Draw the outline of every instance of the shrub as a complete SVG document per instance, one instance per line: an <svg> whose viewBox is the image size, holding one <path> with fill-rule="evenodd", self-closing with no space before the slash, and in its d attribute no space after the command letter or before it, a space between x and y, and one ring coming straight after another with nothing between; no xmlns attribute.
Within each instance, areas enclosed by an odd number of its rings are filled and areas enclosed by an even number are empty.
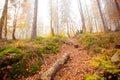
<svg viewBox="0 0 120 80"><path fill-rule="evenodd" d="M32 75L36 74L37 72L41 70L41 63L39 62L35 62L35 63L30 65L30 70L29 74Z"/></svg>
<svg viewBox="0 0 120 80"><path fill-rule="evenodd" d="M115 36L112 35L108 35L106 36L106 35L100 35L100 34L99 35L96 35L96 34L81 34L77 36L78 39L82 45L83 44L84 48L90 51L92 51L96 53L100 53L102 48L104 49L109 49L111 47L111 45L114 45L116 41L115 39ZM94 49L95 47L97 50ZM99 50L97 51L97 50Z"/></svg>
<svg viewBox="0 0 120 80"><path fill-rule="evenodd" d="M101 56L96 57L94 61L91 62L92 65L98 68L101 67L101 68L104 72L104 74L103 75L99 75L99 77L103 77L108 80L109 79L107 78L112 79L115 75L118 79L119 78L118 74L119 76L120 69L119 71L119 67L115 66L110 60L112 58L106 55L103 55ZM95 76L90 76L93 77ZM111 76L110 78L108 77ZM116 76L116 75L117 75L117 76Z"/></svg>
<svg viewBox="0 0 120 80"><path fill-rule="evenodd" d="M45 53L49 54L50 53L58 53L60 51L59 48L58 44L56 43L50 43L50 45L49 43L47 47L46 45L44 52L45 50Z"/></svg>
<svg viewBox="0 0 120 80"><path fill-rule="evenodd" d="M19 77L25 76L26 77L29 75L27 71L27 65L26 67L27 63L27 62L24 61L23 63L23 61L16 64L13 64L12 66L12 70L10 75L11 79L13 79L17 80L19 75Z"/></svg>

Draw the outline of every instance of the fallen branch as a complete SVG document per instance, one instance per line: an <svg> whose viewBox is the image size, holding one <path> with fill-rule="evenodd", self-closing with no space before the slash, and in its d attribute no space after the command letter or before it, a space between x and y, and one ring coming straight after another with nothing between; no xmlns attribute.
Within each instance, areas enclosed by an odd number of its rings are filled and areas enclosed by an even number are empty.
<svg viewBox="0 0 120 80"><path fill-rule="evenodd" d="M80 47L79 46L77 43L69 41L64 41L62 42L68 45L72 45L76 48Z"/></svg>
<svg viewBox="0 0 120 80"><path fill-rule="evenodd" d="M52 80L55 75L59 69L63 66L64 63L68 60L69 56L70 55L66 54L61 57L63 58L58 59L48 70L41 75L41 79L44 80Z"/></svg>

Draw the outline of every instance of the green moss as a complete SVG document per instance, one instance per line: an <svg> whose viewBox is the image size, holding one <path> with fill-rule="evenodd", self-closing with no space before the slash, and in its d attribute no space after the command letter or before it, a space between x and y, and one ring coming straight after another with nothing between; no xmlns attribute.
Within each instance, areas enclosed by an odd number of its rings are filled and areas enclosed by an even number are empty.
<svg viewBox="0 0 120 80"><path fill-rule="evenodd" d="M0 51L0 57L2 57L9 54L10 53L14 53L19 54L23 53L21 49L15 48L8 48L4 49L1 53Z"/></svg>
<svg viewBox="0 0 120 80"><path fill-rule="evenodd" d="M85 80L107 80L103 77L100 77L95 75L86 75L85 78Z"/></svg>
<svg viewBox="0 0 120 80"><path fill-rule="evenodd" d="M13 63L17 62L21 60L23 58L24 54L20 54L16 55L8 61L10 61L10 64Z"/></svg>
<svg viewBox="0 0 120 80"><path fill-rule="evenodd" d="M120 71L119 68L120 67L115 66L110 60L111 58L110 57L106 55L102 55L102 56L95 57L95 58L91 63L93 66L97 68L101 67L101 69L105 72L101 75L98 76L101 77L105 77L106 78L110 76L116 75L117 74L118 75ZM107 73L111 74L109 76L107 74ZM106 75L108 76L104 76ZM91 77L93 77L92 75ZM112 78L113 77L111 77L111 78ZM96 78L96 80L97 80L97 79Z"/></svg>
<svg viewBox="0 0 120 80"><path fill-rule="evenodd" d="M24 77L32 76L37 73L41 70L41 65L42 65L39 59L36 59L39 58L39 57L36 56L36 58L35 55L28 56L28 55L24 57L25 58L18 62L18 63L12 65L11 77L12 77L12 79L16 79L17 80L18 79L18 77L21 78L23 75ZM30 57L32 56L35 57L35 62L33 62L31 63L31 61L34 61L33 58ZM30 58L31 58L31 59Z"/></svg>
<svg viewBox="0 0 120 80"><path fill-rule="evenodd" d="M1 52L7 48L5 47L0 47L0 52Z"/></svg>
<svg viewBox="0 0 120 80"><path fill-rule="evenodd" d="M28 62L23 62L22 60L22 62L15 64L12 65L11 77L12 76L23 76L27 77L29 75L27 71L27 65L26 67L27 63Z"/></svg>
<svg viewBox="0 0 120 80"><path fill-rule="evenodd" d="M109 49L110 47L116 43L117 40L116 40L114 35L96 35L96 34L81 34L76 37L77 37L80 43L83 44L84 48L90 51L96 52L95 53L100 53L101 51L100 51L100 47L102 49L103 47L104 49ZM98 51L94 49L95 48L98 49ZM98 52L99 51L99 52Z"/></svg>

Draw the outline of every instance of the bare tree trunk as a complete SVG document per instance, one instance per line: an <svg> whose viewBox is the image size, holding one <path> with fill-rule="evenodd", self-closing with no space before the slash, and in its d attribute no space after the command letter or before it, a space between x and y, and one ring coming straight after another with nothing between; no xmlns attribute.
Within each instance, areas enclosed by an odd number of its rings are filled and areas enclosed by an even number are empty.
<svg viewBox="0 0 120 80"><path fill-rule="evenodd" d="M84 18L82 7L80 0L78 0L79 8L79 10L82 22L82 28L83 32L86 32L86 30Z"/></svg>
<svg viewBox="0 0 120 80"><path fill-rule="evenodd" d="M52 24L53 26L53 20L52 19L53 17L52 10L53 12L52 7L52 0L51 0L50 7L50 12L51 10L50 17L50 28L52 36L56 35L54 34L54 30Z"/></svg>
<svg viewBox="0 0 120 80"><path fill-rule="evenodd" d="M0 40L2 37L2 30L5 25L6 28L7 24L7 12L8 4L8 0L6 0L5 3L4 8L2 14L2 16L0 22Z"/></svg>
<svg viewBox="0 0 120 80"><path fill-rule="evenodd" d="M13 28L12 39L15 40L16 40L15 34L17 22L17 19L18 15L21 5L20 1L19 0L18 8L17 10L17 5L13 6L15 7L15 11L13 23Z"/></svg>
<svg viewBox="0 0 120 80"><path fill-rule="evenodd" d="M57 34L59 34L59 15L58 4L59 4L58 0L57 1Z"/></svg>
<svg viewBox="0 0 120 80"><path fill-rule="evenodd" d="M99 10L102 21L105 32L108 32L108 29L106 25L105 26L104 16L103 16L100 4L99 0L95 0L97 1L97 3Z"/></svg>
<svg viewBox="0 0 120 80"><path fill-rule="evenodd" d="M107 0L105 1L107 10L108 17L108 21L107 22L109 23L107 23L109 31L111 31L112 28L111 27L112 24L111 23L110 13L111 13L109 9L110 7L110 6L106 4L111 4L111 0Z"/></svg>
<svg viewBox="0 0 120 80"><path fill-rule="evenodd" d="M119 12L120 14L120 10L119 3L116 1L118 0L114 0L114 1Z"/></svg>
<svg viewBox="0 0 120 80"><path fill-rule="evenodd" d="M34 5L34 15L33 20L32 31L31 38L34 39L37 37L37 18L38 6L38 0L35 0Z"/></svg>
<svg viewBox="0 0 120 80"><path fill-rule="evenodd" d="M88 7L86 2L85 0L85 4L86 12L88 16L88 28L89 30L87 31L91 32L91 19L89 18L91 18L90 15L89 10L88 12Z"/></svg>
<svg viewBox="0 0 120 80"><path fill-rule="evenodd" d="M69 38L70 36L70 31L68 23L68 20L66 24L67 28L67 34Z"/></svg>
<svg viewBox="0 0 120 80"><path fill-rule="evenodd" d="M117 24L119 25L116 26L116 30L120 28L119 26L120 24L120 11L119 2L118 4L117 0L113 0L115 3L116 7L118 11L119 19L118 17Z"/></svg>
<svg viewBox="0 0 120 80"><path fill-rule="evenodd" d="M8 7L8 0L6 0L6 8L5 13L6 11L5 16L6 14L5 21L5 37L7 40L7 19Z"/></svg>

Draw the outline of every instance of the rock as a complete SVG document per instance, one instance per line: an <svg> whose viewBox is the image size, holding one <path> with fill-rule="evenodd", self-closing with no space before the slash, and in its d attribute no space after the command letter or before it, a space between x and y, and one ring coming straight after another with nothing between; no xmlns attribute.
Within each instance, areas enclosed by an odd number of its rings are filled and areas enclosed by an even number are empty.
<svg viewBox="0 0 120 80"><path fill-rule="evenodd" d="M120 45L115 45L115 48L120 49Z"/></svg>
<svg viewBox="0 0 120 80"><path fill-rule="evenodd" d="M77 48L80 46L77 44L75 44L74 47Z"/></svg>
<svg viewBox="0 0 120 80"><path fill-rule="evenodd" d="M111 58L111 62L117 65L119 65L120 63L120 50L116 52Z"/></svg>

